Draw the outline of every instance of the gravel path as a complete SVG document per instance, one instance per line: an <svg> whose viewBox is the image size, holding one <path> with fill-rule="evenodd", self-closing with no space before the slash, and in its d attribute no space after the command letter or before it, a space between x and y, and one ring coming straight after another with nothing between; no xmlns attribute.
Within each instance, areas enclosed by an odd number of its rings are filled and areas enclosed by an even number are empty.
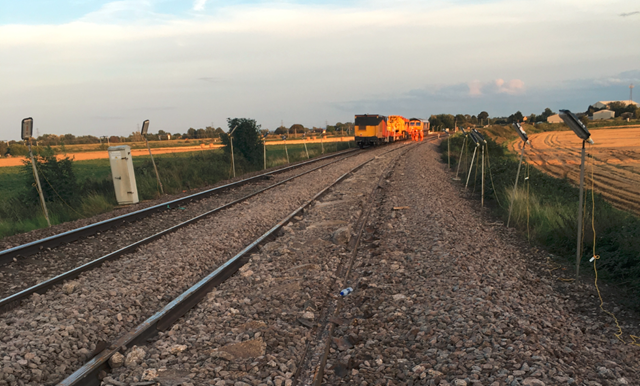
<svg viewBox="0 0 640 386"><path fill-rule="evenodd" d="M208 211L305 171L335 161L330 159L271 176L271 178L252 182L235 188L222 191L207 198L183 205L178 208L157 213L135 222L125 224L53 249L49 249L30 257L17 259L12 263L0 266L0 299L10 295L110 253Z"/></svg>
<svg viewBox="0 0 640 386"><path fill-rule="evenodd" d="M328 363L326 384L387 385L489 385L493 386L592 385L640 385L640 348L623 344L615 339L610 319L579 314L572 311L585 305L553 290L554 281L531 264L532 259L544 263L547 255L530 247L524 248L503 226L487 224L478 213L478 202L463 199L438 160L439 156L429 144L410 154L397 168L385 193L385 199L377 212L375 240L365 246L352 276L361 281L352 296L347 297L341 318L348 322L336 326L335 342L348 341L353 348L335 346ZM598 310L598 301L586 295L591 312ZM408 210L392 211L393 207L409 206ZM638 334L639 325L625 332Z"/></svg>
<svg viewBox="0 0 640 386"><path fill-rule="evenodd" d="M106 384L133 383L155 378L163 384L181 382L185 385L256 385L260 384L291 385L306 349L307 343L313 341L330 291L338 293L335 273L347 254L346 245L370 191L378 180L381 170L401 152L394 152L375 160L338 185L294 223L285 228L282 236L268 244L252 257L239 273L222 284L201 303L184 317L169 331L163 333L149 346L131 349L124 353L124 358L132 358L138 353L144 352L144 360L117 368L104 380Z"/></svg>
<svg viewBox="0 0 640 386"><path fill-rule="evenodd" d="M325 186L356 165L390 148L382 148L362 153L271 190L225 211L221 214L182 229L140 249L136 253L106 264L100 268L83 274L75 281L55 288L42 295L33 295L18 308L0 317L0 357L3 361L0 384L53 384L72 372L88 358L101 341L110 342L140 323L182 292L236 253Z"/></svg>

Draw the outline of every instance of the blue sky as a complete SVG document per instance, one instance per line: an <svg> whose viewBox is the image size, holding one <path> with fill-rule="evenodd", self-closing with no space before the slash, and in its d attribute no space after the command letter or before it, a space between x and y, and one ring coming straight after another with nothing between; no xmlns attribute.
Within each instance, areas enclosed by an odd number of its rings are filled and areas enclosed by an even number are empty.
<svg viewBox="0 0 640 386"><path fill-rule="evenodd" d="M582 111L597 100L628 99L629 83L640 84L640 5L637 1L563 0L443 1L396 0L320 1L123 0L0 1L0 139L18 139L20 119L31 115L40 133L110 135L128 135L145 119L151 119L150 131L185 132L189 127L224 126L228 117L251 117L267 128L300 123L309 126L352 120L355 113L399 114L427 118L430 114L489 112L491 116L508 115L518 110L526 114L539 113L546 107Z"/></svg>

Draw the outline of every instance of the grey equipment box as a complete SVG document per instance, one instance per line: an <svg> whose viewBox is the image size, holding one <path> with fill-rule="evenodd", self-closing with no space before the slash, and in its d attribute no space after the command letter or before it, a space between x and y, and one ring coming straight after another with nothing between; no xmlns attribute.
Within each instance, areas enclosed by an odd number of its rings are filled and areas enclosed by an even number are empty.
<svg viewBox="0 0 640 386"><path fill-rule="evenodd" d="M134 171L130 147L126 145L109 147L108 150L116 197L118 204L122 205L127 204L134 204L139 202L139 200Z"/></svg>

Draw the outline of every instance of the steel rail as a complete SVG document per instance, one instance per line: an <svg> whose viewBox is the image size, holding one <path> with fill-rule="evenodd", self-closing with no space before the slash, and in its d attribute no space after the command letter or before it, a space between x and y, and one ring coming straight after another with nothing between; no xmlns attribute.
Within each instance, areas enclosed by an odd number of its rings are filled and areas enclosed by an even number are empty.
<svg viewBox="0 0 640 386"><path fill-rule="evenodd" d="M128 222L132 222L149 216L154 213L170 209L189 201L200 200L220 191L245 184L271 175L283 172L316 162L332 158L357 151L359 149L354 149L334 153L323 157L314 159L268 172L210 189L191 195L169 201L146 208L68 231L0 251L0 265L11 262L17 256L26 257L36 254L45 248L52 248L65 243L69 243L77 240L83 237L89 236L108 229Z"/></svg>
<svg viewBox="0 0 640 386"><path fill-rule="evenodd" d="M351 252L346 266L346 270L340 288L347 288L354 262L358 253L365 227L373 210L375 201L382 186L383 181L392 173L395 168L397 162L402 155L422 144L420 141L418 145L407 148L384 170L370 193L366 208L361 214L357 222L357 231L356 238L351 240L350 245ZM318 339L326 333L326 338L324 341L324 350L320 359L320 363L308 365L312 368L313 379L307 380L301 380L297 378L294 381L294 386L299 386L301 381L315 386L319 386L323 384L324 372L327 362L331 346L332 339L336 324L329 322L330 316L337 317L342 309L344 302L344 298L338 298L331 306L326 308L327 311L322 328L318 332ZM308 345L299 367L302 368L306 365L306 360L312 360L312 358L308 359L310 346ZM339 273L342 269L342 263L336 272Z"/></svg>
<svg viewBox="0 0 640 386"><path fill-rule="evenodd" d="M248 255L255 250L266 240L274 238L280 229L315 201L324 195L332 188L347 177L376 158L376 156L364 162L345 173L315 195L301 206L293 211L277 224L222 265L165 306L162 310L156 313L134 329L121 337L110 346L86 363L63 381L57 385L62 386L74 386L79 385L96 386L101 384L99 377L100 372L107 369L109 358L124 347L128 348L137 344L141 344L161 331L165 330L192 308L213 288L223 282L237 271L240 267L246 263ZM389 151L393 151L403 148L400 147Z"/></svg>
<svg viewBox="0 0 640 386"><path fill-rule="evenodd" d="M196 222L210 215L244 201L259 194L310 173L355 155L359 153L352 152L346 154L346 156L319 166L276 183L242 197L213 209L152 235L112 252L66 272L44 281L0 300L0 313L8 310L17 302L28 297L34 293L43 293L55 285L77 277L83 272L90 270L103 264L104 262L114 260L125 254L133 252L139 247L152 242L163 236L174 232L186 226Z"/></svg>

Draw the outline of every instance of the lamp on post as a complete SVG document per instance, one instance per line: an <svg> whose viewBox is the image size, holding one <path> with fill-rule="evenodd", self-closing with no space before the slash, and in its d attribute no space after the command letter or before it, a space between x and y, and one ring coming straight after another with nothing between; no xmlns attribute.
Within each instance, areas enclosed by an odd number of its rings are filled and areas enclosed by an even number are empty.
<svg viewBox="0 0 640 386"><path fill-rule="evenodd" d="M569 110L559 110L559 115L566 125L569 126L582 141L582 142L580 177L579 202L578 213L576 262L576 281L579 274L579 266L581 258L582 234L583 201L585 162L585 143L595 144L594 142L590 137L590 133L582 122Z"/></svg>
<svg viewBox="0 0 640 386"><path fill-rule="evenodd" d="M510 223L510 219L512 212L516 192L522 163L526 144L530 144L528 137L525 131L521 127L520 123L517 122L512 124L514 128L520 137L522 141L522 146L520 158L517 171L516 178L512 195L511 203L510 204L508 217L507 226L508 227Z"/></svg>

